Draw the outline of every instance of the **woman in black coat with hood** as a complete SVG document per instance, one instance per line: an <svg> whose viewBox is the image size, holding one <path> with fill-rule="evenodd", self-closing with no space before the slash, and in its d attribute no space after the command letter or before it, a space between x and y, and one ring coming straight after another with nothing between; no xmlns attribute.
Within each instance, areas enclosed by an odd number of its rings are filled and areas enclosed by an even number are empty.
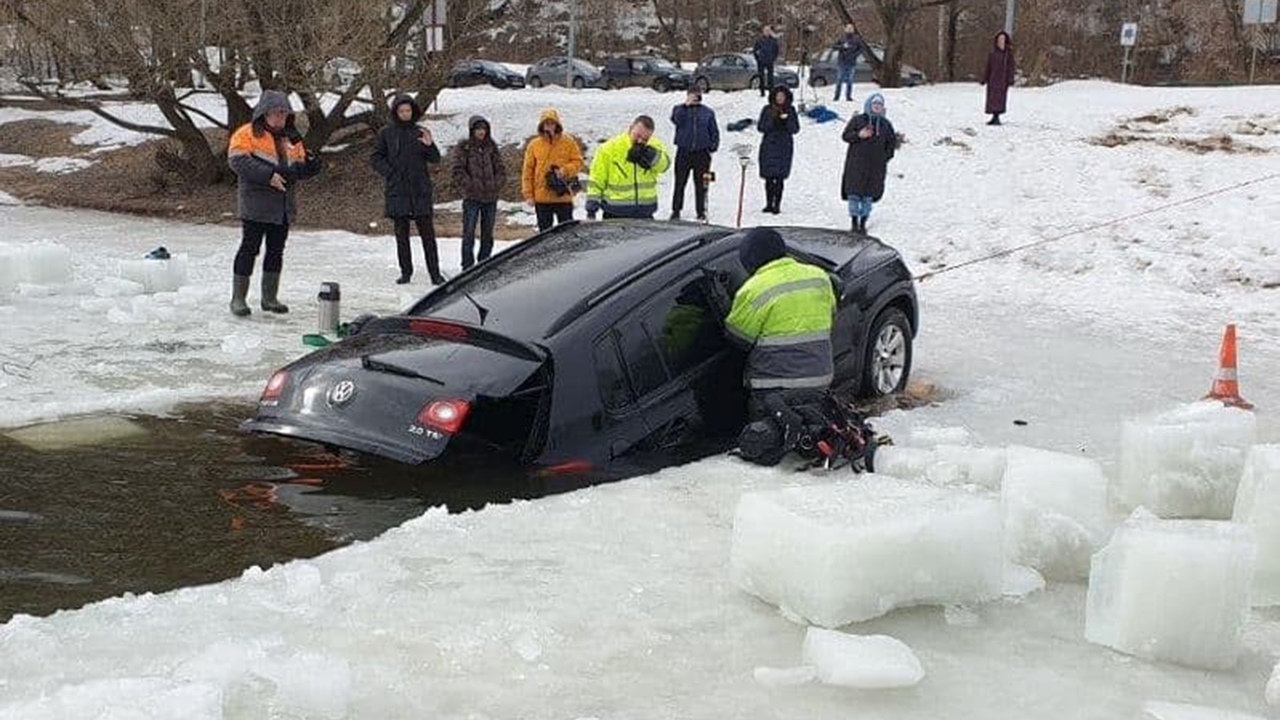
<svg viewBox="0 0 1280 720"><path fill-rule="evenodd" d="M770 93L770 103L762 109L757 125L763 136L759 151L760 176L765 180L766 202L765 213L779 214L785 180L790 174L793 156L793 136L799 132L800 128L791 90L784 85L779 85Z"/></svg>
<svg viewBox="0 0 1280 720"><path fill-rule="evenodd" d="M396 282L401 285L410 282L413 272L412 253L410 245L410 220L415 221L421 238L429 274L434 285L442 284L433 220L433 187L427 164L440 162L441 154L430 131L417 125L423 111L409 95L400 94L391 102L392 121L379 132L376 148L371 157L372 166L385 180L385 215L394 222L398 258L401 275Z"/></svg>

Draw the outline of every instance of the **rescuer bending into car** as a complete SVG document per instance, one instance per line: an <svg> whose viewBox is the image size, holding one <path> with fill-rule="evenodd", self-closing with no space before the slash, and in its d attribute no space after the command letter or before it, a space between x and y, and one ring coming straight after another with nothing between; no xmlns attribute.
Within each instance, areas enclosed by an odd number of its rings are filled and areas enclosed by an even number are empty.
<svg viewBox="0 0 1280 720"><path fill-rule="evenodd" d="M831 332L836 300L831 280L823 269L797 261L788 255L783 239L774 229L756 228L749 231L739 247L739 260L750 276L736 293L726 326L730 339L748 351L745 380L750 391L749 416L753 421L767 415L766 398L777 395L789 405L820 401L832 382L834 373Z"/></svg>

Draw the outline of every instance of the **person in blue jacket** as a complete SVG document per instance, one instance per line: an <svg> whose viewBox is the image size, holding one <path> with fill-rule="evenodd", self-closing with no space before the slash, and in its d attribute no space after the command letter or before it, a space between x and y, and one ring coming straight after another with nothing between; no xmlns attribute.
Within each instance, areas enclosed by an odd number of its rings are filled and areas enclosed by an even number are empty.
<svg viewBox="0 0 1280 720"><path fill-rule="evenodd" d="M702 90L695 85L688 90L684 104L674 106L670 120L676 126L675 143L677 150L675 164L675 183L671 219L679 221L683 207L687 182L691 173L694 179L695 201L698 222L707 222L707 193L712 154L718 150L719 132L715 111L702 104Z"/></svg>
<svg viewBox="0 0 1280 720"><path fill-rule="evenodd" d="M752 54L757 64L758 76L757 86L761 97L765 97L774 86L774 66L780 54L780 46L771 26L765 25L760 36L753 45Z"/></svg>

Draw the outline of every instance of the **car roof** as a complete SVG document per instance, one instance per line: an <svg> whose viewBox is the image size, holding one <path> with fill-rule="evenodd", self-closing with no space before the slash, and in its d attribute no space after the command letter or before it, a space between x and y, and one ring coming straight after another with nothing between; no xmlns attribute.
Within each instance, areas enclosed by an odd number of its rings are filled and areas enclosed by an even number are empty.
<svg viewBox="0 0 1280 720"><path fill-rule="evenodd" d="M498 255L419 301L408 313L478 324L478 311L464 295L464 291L489 312L484 325L489 330L521 341L540 342L565 324L558 321L569 312L582 313L592 297L656 265L679 256L682 248L695 248L702 237L713 241L730 233L729 229L653 221L630 220L562 225Z"/></svg>

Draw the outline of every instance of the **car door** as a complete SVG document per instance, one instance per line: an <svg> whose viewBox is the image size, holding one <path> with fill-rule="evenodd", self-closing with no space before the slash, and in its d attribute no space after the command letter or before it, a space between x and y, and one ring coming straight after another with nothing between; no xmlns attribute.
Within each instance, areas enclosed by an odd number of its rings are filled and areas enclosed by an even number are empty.
<svg viewBox="0 0 1280 720"><path fill-rule="evenodd" d="M734 73L733 80L734 87L741 89L749 88L751 84L752 78L756 77L757 71L753 61L749 62L747 58L739 56L732 57Z"/></svg>
<svg viewBox="0 0 1280 720"><path fill-rule="evenodd" d="M637 402L632 378L623 359L619 329L611 328L595 340L592 351L597 383L601 399L601 410L592 417L592 428L599 435L602 445L607 446L609 459L617 459L628 454L651 434L644 412ZM645 370L638 364L631 371L639 373Z"/></svg>
<svg viewBox="0 0 1280 720"><path fill-rule="evenodd" d="M728 89L732 87L727 56L714 56L711 61L708 74L711 80L712 86L717 89Z"/></svg>
<svg viewBox="0 0 1280 720"><path fill-rule="evenodd" d="M647 87L650 79L648 76L650 69L649 65L646 61L639 59L633 59L629 61L629 76L630 86L637 87Z"/></svg>

